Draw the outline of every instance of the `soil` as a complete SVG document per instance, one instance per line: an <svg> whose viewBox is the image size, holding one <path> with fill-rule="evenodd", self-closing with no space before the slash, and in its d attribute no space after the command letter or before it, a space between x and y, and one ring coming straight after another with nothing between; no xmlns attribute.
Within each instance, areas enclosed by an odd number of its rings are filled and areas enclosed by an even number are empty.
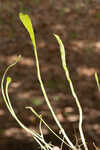
<svg viewBox="0 0 100 150"><path fill-rule="evenodd" d="M60 36L64 44L66 51L66 60L74 87L77 94L83 110L83 128L89 149L95 149L92 144L95 143L100 148L100 94L97 88L96 82L93 74L97 71L100 76L100 0L79 0L75 1L71 0L69 1L63 0L59 1L55 0L29 0L31 1L24 0L18 1L0 0L0 81L3 74L8 65L15 61L18 55L21 54L22 58L18 64L9 71L8 75L12 77L12 82L9 88L9 94L12 104L17 115L26 126L33 129L39 133L39 120L30 111L25 109L26 106L32 106L38 113L42 115L45 120L55 132L59 133L59 130L51 116L41 91L36 72L35 60L31 41L27 32L20 21L18 15L21 12L29 14L31 18L35 33L42 79L52 106L59 120L74 144L79 139L78 122L79 115L78 114L78 110L69 88L68 82L66 80L64 72L61 65L60 54L58 45L53 35L54 32ZM39 148L30 135L20 128L20 127L12 117L8 111L3 101L2 94L0 98L0 150L34 150ZM61 144L43 124L42 126L43 132L46 140L56 146Z"/></svg>

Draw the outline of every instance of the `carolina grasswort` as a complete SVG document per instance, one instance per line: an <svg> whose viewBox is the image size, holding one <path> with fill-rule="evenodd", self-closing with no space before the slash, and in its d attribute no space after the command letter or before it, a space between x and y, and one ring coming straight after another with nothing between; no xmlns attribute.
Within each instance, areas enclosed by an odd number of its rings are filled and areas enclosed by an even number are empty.
<svg viewBox="0 0 100 150"><path fill-rule="evenodd" d="M76 147L69 138L67 134L63 128L61 124L57 118L55 113L51 105L48 97L42 80L41 77L39 63L37 51L35 39L34 30L32 26L31 20L29 16L27 14L19 13L19 17L24 26L28 32L31 40L32 42L34 55L35 57L37 71L37 75L40 85L42 92L48 107L50 109L53 119L54 117L55 122L59 128L60 131L63 137L64 138L58 137L60 136L56 134L43 119L41 114L39 115L32 107L28 106L27 105L26 109L30 109L34 115L40 119L40 124L39 126L40 134L28 128L20 121L16 115L12 106L11 103L8 92L8 88L11 82L11 77L6 76L7 73L9 69L10 69L14 66L20 61L21 57L22 56L18 56L17 61L7 67L2 78L1 84L1 88L3 99L8 109L12 116L24 130L32 135L33 138L35 139L42 149L47 150L54 150L55 146L46 142L43 135L41 124L42 123L58 138L62 141L62 145L63 143L71 149L74 150L78 150L80 149L80 145L79 148ZM86 143L82 127L83 114L82 113L82 108L80 104L79 100L75 91L74 88L72 81L70 77L69 71L67 66L65 54L65 49L63 44L62 41L58 35L54 34L54 36L56 39L58 43L60 51L62 66L64 70L67 81L68 81L71 92L75 100L77 107L79 111L79 131L81 140L85 150L88 150L87 143ZM95 73L95 77L98 88L100 91L100 86L98 78L97 73ZM61 149L63 149L62 146L61 147ZM6 81L6 82L3 81L7 80Z"/></svg>

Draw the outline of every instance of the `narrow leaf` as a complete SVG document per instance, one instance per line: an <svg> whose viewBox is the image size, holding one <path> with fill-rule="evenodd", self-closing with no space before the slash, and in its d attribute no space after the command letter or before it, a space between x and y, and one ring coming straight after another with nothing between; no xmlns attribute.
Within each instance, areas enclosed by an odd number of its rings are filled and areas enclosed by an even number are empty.
<svg viewBox="0 0 100 150"><path fill-rule="evenodd" d="M30 18L27 14L19 13L19 17L21 21L29 33L31 39L33 44L34 48L36 48L35 39L34 30L32 26L32 23Z"/></svg>
<svg viewBox="0 0 100 150"><path fill-rule="evenodd" d="M97 85L99 92L100 90L100 85L98 77L97 72L95 72L95 78Z"/></svg>

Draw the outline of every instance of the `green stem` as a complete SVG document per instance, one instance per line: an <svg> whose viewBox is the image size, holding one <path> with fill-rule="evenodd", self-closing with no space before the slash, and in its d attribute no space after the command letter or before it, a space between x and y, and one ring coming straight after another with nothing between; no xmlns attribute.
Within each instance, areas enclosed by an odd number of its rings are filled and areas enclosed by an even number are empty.
<svg viewBox="0 0 100 150"><path fill-rule="evenodd" d="M67 80L69 84L71 92L74 98L78 108L79 112L79 130L82 142L84 146L85 150L88 150L88 148L86 144L84 135L82 127L82 115L83 117L82 112L82 108L79 101L73 86L73 84L70 77L66 62L65 51L64 45L63 44L59 36L55 34L54 35L58 42L60 48L60 52L62 64L62 66L64 70L66 77Z"/></svg>

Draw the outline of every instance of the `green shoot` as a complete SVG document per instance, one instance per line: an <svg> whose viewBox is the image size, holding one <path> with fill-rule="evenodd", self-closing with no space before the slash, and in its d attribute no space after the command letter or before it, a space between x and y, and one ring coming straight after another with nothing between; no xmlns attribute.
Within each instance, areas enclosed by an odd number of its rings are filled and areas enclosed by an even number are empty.
<svg viewBox="0 0 100 150"><path fill-rule="evenodd" d="M100 85L98 77L97 72L95 72L95 78L97 85L99 91L100 93Z"/></svg>
<svg viewBox="0 0 100 150"><path fill-rule="evenodd" d="M1 90L3 97L5 103L7 107L13 118L17 121L19 125L29 133L32 135L32 136L37 142L41 147L44 150L53 150L53 145L51 144L46 143L43 135L42 128L42 123L59 139L62 141L61 148L62 150L63 143L73 150L77 150L78 149L76 145L73 144L65 132L65 131L57 118L55 112L54 112L47 95L43 82L41 78L39 63L37 51L35 39L34 30L32 26L31 20L29 16L25 14L21 13L19 15L21 21L28 32L32 41L33 46L33 50L35 57L37 73L37 75L40 85L43 95L47 104L56 123L60 130L61 135L62 133L63 138L60 138L48 125L43 119L41 115L40 115L31 107L26 107L26 109L30 109L33 113L34 115L40 119L40 124L39 126L40 134L37 133L33 130L31 130L24 125L18 118L15 113L13 108L11 104L10 98L8 93L8 89L11 82L11 78L9 77L6 78L6 76L6 75L9 70L10 69L18 63L21 57L20 55L15 62L7 67L2 78L1 85ZM74 98L79 111L79 130L82 143L85 149L86 150L88 150L87 144L86 144L84 135L82 127L82 123L83 119L82 116L83 116L82 112L82 108L80 104L79 100L73 86L72 80L71 80L68 68L66 63L65 50L64 46L59 36L55 34L54 35L58 43L60 48L60 52L62 65L63 68L66 76L66 78L69 84L71 92ZM98 89L99 89L100 92L100 86L98 78L97 73L95 73L95 77ZM5 86L4 88L4 84L5 78L6 80Z"/></svg>
<svg viewBox="0 0 100 150"><path fill-rule="evenodd" d="M46 150L45 146L43 145L47 145L47 144L42 136L37 133L33 130L31 130L24 125L18 118L15 113L11 104L10 99L8 93L8 88L11 82L11 78L9 77L7 77L5 88L4 87L4 83L6 75L10 68L11 68L16 65L16 63L20 60L21 56L19 56L15 63L12 64L8 66L4 73L1 83L1 90L3 97L5 103L8 109L12 116L18 123L22 128L32 135L33 138L38 142L42 149L43 148L45 150ZM52 147L49 146L48 148L51 150L52 150Z"/></svg>
<svg viewBox="0 0 100 150"><path fill-rule="evenodd" d="M48 106L51 112L54 119L62 133L62 134L68 143L71 147L72 149L76 149L76 148L70 140L66 134L60 123L57 118L55 113L54 112L50 103L44 87L41 77L40 72L39 62L38 59L37 50L35 41L35 37L31 21L28 15L20 13L19 15L20 19L25 27L29 33L30 37L32 41L34 53L36 61L37 74L39 82L40 82L40 86L45 99Z"/></svg>
<svg viewBox="0 0 100 150"><path fill-rule="evenodd" d="M37 118L39 118L42 123L44 123L44 124L55 136L59 139L66 145L71 148L71 146L69 145L61 138L53 131L43 119L41 115L40 115L31 107L26 107L26 109L30 109ZM40 133L43 133L41 131L40 129Z"/></svg>
<svg viewBox="0 0 100 150"><path fill-rule="evenodd" d="M78 108L79 112L79 128L81 139L83 143L85 150L88 150L88 148L86 144L83 132L82 127L82 109L77 96L74 89L71 79L69 73L66 62L65 51L64 45L63 44L61 40L58 35L54 34L54 35L58 42L60 48L60 52L62 63L63 68L67 79L70 87L71 92L74 98Z"/></svg>

